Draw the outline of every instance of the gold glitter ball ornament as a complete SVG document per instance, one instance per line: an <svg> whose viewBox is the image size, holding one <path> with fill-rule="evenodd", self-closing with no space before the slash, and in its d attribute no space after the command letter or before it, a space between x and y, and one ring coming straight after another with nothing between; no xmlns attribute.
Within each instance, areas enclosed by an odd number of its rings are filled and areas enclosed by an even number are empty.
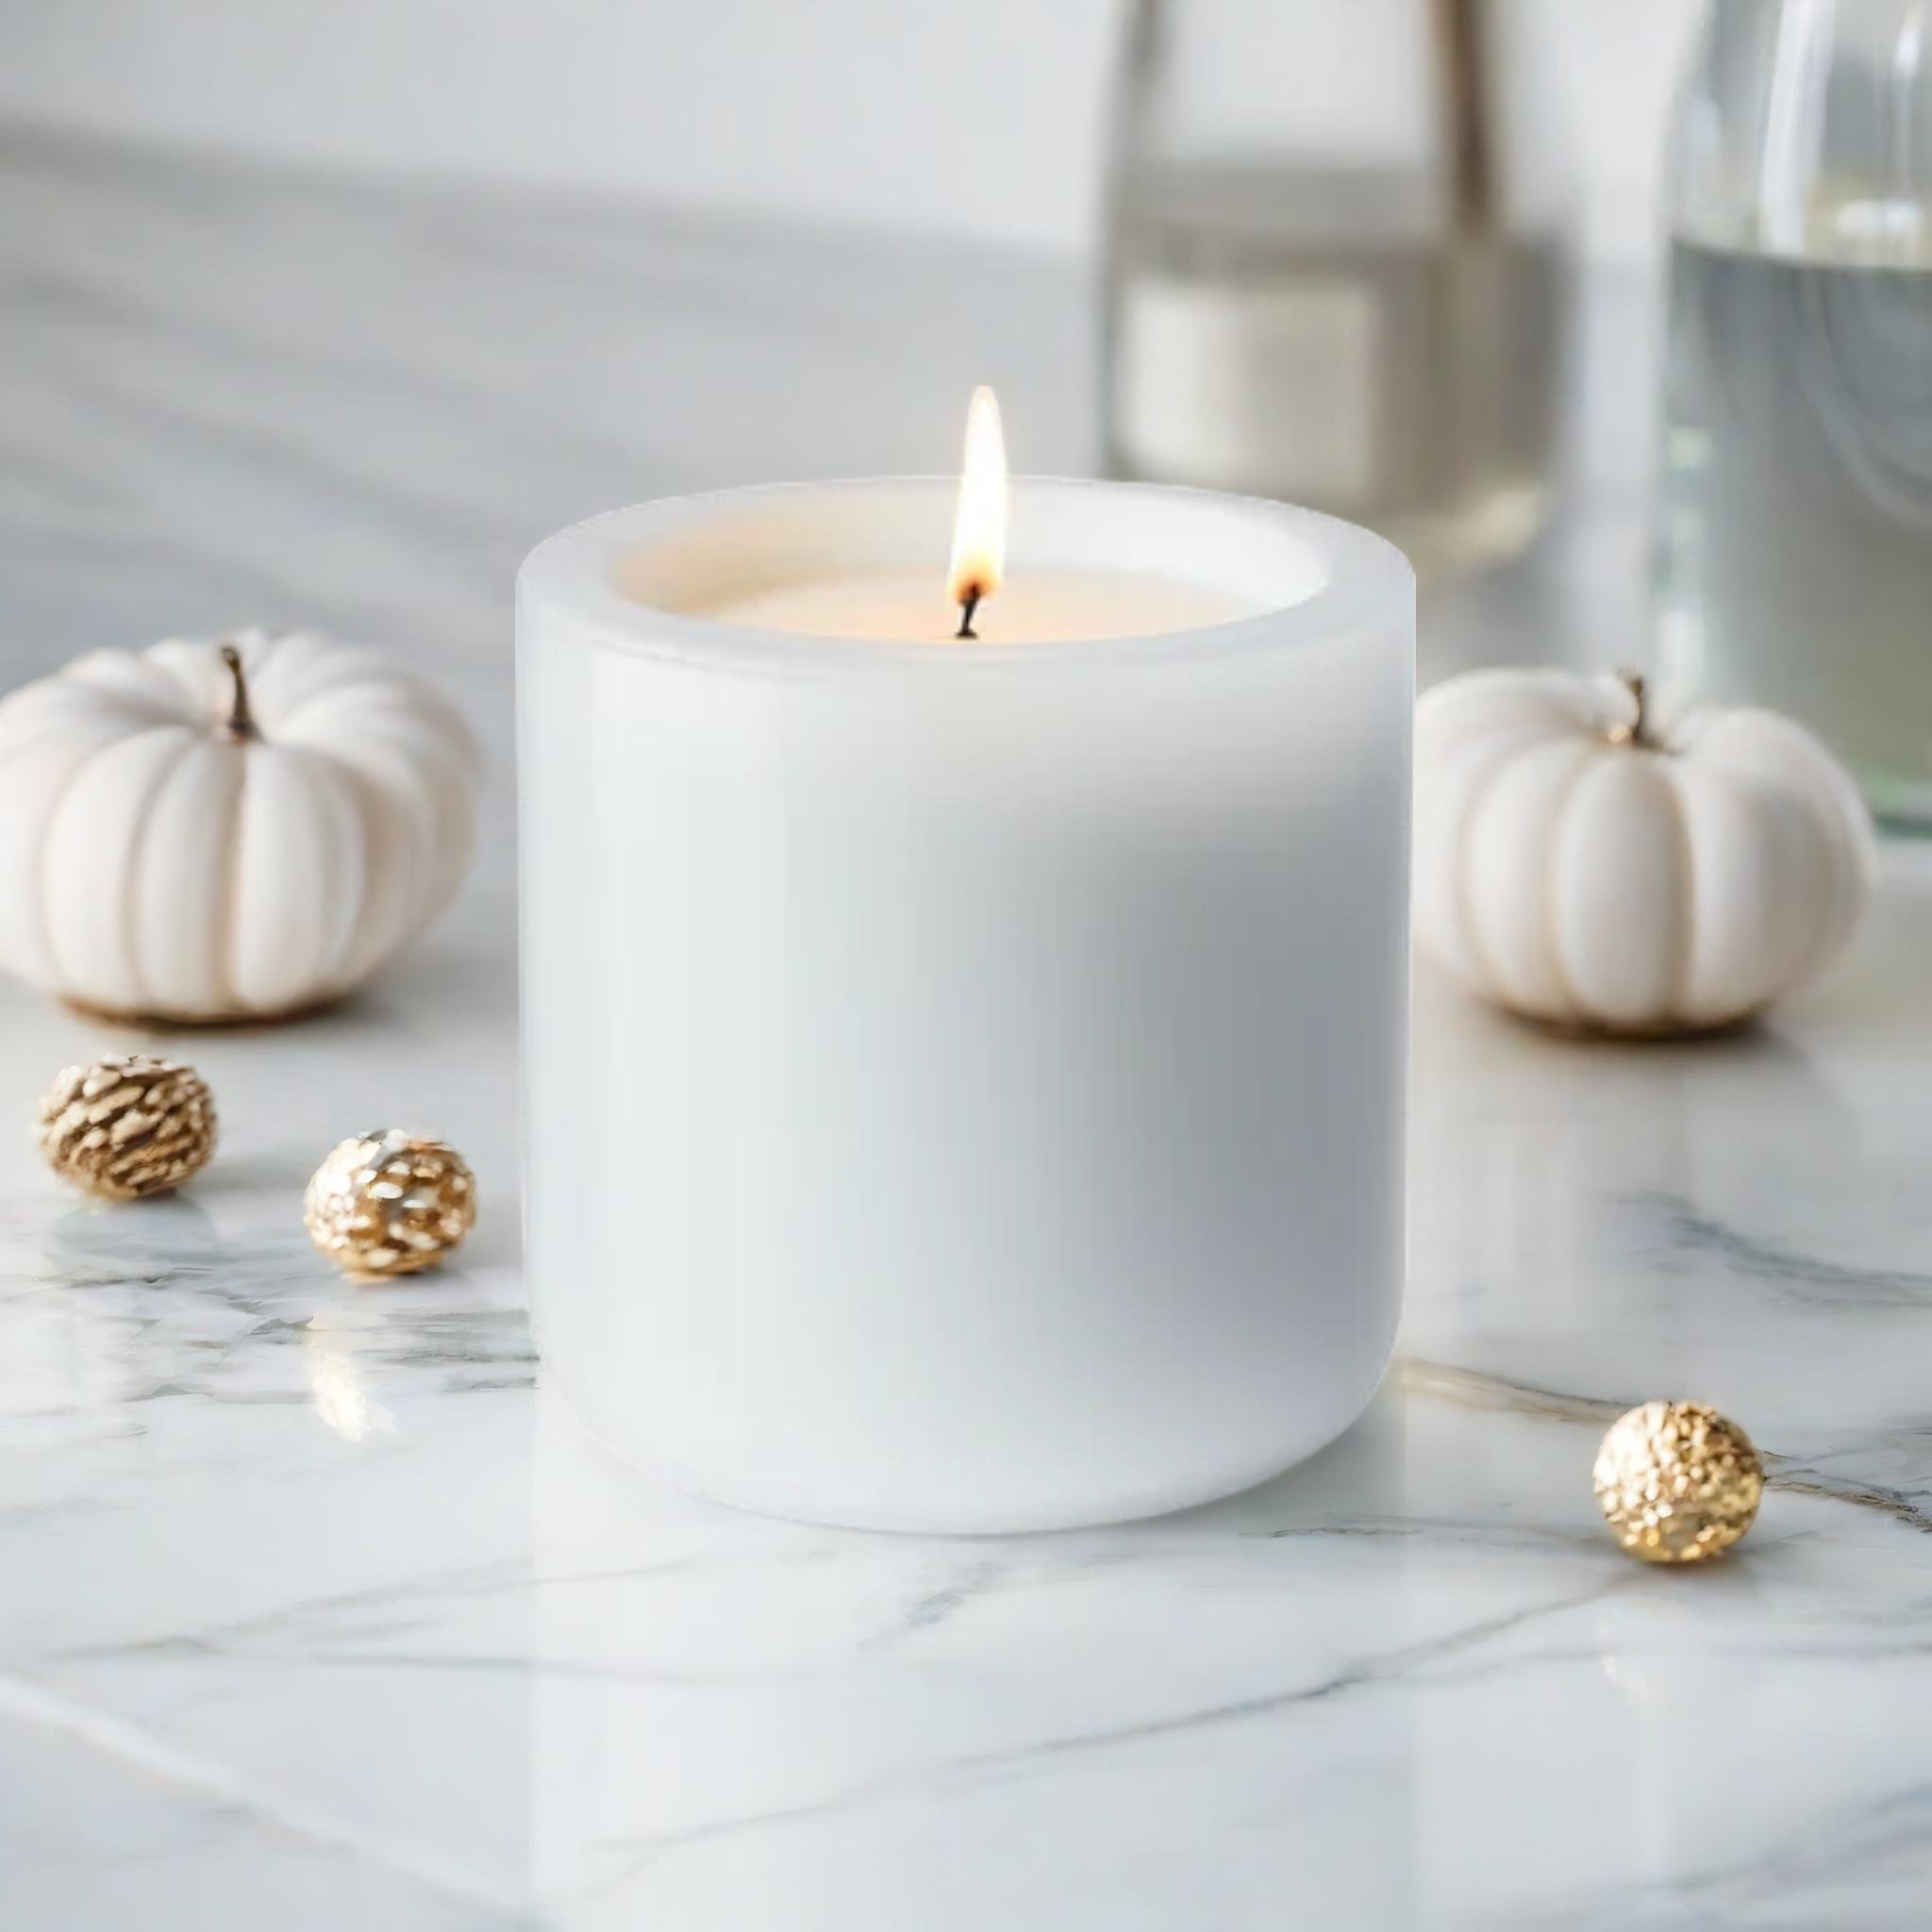
<svg viewBox="0 0 1932 1932"><path fill-rule="evenodd" d="M57 1174L86 1191L112 1199L131 1199L175 1188L207 1165L216 1142L216 1112L209 1088L191 1067L138 1054L64 1069L41 1101L36 1130L41 1150Z"/></svg>
<svg viewBox="0 0 1932 1932"><path fill-rule="evenodd" d="M315 1172L305 1194L305 1222L315 1245L346 1273L370 1276L400 1275L437 1265L462 1243L475 1223L475 1178L461 1157L448 1144L389 1128L342 1141Z"/></svg>
<svg viewBox="0 0 1932 1932"><path fill-rule="evenodd" d="M1653 1400L1630 1410L1610 1426L1599 1448L1592 1474L1595 1494L1612 1533L1625 1551L1653 1563L1689 1563L1722 1555L1745 1534L1757 1515L1764 1485L1762 1459L1741 1427L1700 1403Z"/></svg>

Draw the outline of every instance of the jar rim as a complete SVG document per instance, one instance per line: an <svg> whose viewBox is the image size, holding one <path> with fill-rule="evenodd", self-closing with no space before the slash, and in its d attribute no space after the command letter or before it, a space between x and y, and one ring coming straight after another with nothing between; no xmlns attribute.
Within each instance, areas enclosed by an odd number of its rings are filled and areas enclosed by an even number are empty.
<svg viewBox="0 0 1932 1932"><path fill-rule="evenodd" d="M695 582L754 541L769 545L768 563L782 566L829 530L842 537L839 557L855 568L919 562L938 531L936 578L942 568L957 477L900 476L765 485L666 498L607 511L558 532L531 552L518 575L518 602L526 613L568 620L613 649L724 670L806 674L894 668L968 675L1082 675L1119 663L1160 663L1284 648L1413 619L1414 575L1407 558L1384 539L1341 519L1278 502L1179 487L1029 476L1012 478L1016 552L1014 568L1119 569L1228 592L1253 612L1192 629L1019 642L828 637L739 625L661 597L666 587Z"/></svg>

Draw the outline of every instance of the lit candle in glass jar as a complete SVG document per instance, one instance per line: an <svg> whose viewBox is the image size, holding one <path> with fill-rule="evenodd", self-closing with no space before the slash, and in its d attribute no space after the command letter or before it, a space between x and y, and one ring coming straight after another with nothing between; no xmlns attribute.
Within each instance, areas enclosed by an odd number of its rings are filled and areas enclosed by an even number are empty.
<svg viewBox="0 0 1932 1932"><path fill-rule="evenodd" d="M1206 583L1173 576L1141 575L1117 567L1079 570L1041 565L1007 582L1004 567L1011 502L1001 425L993 391L981 387L971 403L950 564L942 575L923 559L871 569L816 570L747 591L736 589L699 609L720 623L821 637L932 641L950 637L985 642L1026 643L1143 636L1209 626L1246 614L1246 607Z"/></svg>
<svg viewBox="0 0 1932 1932"><path fill-rule="evenodd" d="M591 1428L670 1481L774 1513L883 1527L1006 1531L1151 1514L1247 1486L1323 1445L1360 1411L1388 1359L1401 1280L1412 577L1399 552L1355 526L1274 504L1131 486L1004 477L990 398L978 407L966 483L898 478L745 491L621 509L552 538L525 563L519 589L528 1247L534 1314L546 1368Z"/></svg>

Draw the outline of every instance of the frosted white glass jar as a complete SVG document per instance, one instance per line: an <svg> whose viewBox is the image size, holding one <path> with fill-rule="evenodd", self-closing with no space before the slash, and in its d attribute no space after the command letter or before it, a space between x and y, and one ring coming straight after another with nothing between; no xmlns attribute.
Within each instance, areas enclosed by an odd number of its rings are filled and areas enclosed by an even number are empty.
<svg viewBox="0 0 1932 1932"><path fill-rule="evenodd" d="M518 618L528 1271L544 1372L614 1449L677 1485L772 1513L874 1527L1002 1532L1127 1518L1203 1501L1260 1480L1332 1440L1361 1410L1386 1365L1400 1300L1413 577L1398 552L1362 529L1274 504L1128 486L1017 479L1010 582L1128 571L1246 614L1202 629L1001 643L994 599L978 641L804 636L740 627L701 614L789 585L945 567L954 484L913 478L735 492L618 510L550 539L523 568Z"/></svg>

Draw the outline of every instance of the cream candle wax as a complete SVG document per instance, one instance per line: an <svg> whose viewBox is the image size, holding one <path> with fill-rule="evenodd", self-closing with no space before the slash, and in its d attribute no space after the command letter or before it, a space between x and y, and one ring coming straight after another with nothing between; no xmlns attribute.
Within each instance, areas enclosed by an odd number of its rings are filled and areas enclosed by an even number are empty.
<svg viewBox="0 0 1932 1932"><path fill-rule="evenodd" d="M1127 486L1022 478L1012 486L1013 558L945 557L954 485L908 479L752 490L619 510L550 539L526 563L519 586L528 1264L545 1368L593 1430L649 1471L714 1497L778 1513L872 1526L987 1532L1104 1521L1194 1503L1259 1480L1329 1441L1359 1412L1385 1366L1400 1295L1413 581L1398 552L1358 528L1273 504Z"/></svg>

